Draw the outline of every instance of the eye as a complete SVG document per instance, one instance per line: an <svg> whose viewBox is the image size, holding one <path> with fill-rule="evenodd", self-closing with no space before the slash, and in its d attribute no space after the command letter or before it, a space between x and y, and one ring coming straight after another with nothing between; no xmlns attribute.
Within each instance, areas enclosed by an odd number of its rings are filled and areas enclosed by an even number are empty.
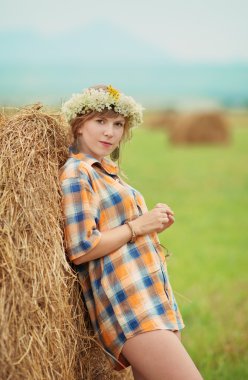
<svg viewBox="0 0 248 380"><path fill-rule="evenodd" d="M101 124L105 122L104 121L103 119L97 119L96 121Z"/></svg>
<svg viewBox="0 0 248 380"><path fill-rule="evenodd" d="M116 122L115 124L120 127L124 127L124 123L120 122Z"/></svg>

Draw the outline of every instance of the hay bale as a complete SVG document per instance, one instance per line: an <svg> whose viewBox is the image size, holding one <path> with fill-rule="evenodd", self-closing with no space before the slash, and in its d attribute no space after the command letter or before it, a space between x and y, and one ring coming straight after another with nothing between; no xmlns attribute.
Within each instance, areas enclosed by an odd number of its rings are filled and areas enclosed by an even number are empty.
<svg viewBox="0 0 248 380"><path fill-rule="evenodd" d="M1 151L0 168L0 247L1 251L0 260L0 362L2 379L27 380L39 380L116 379L121 377L112 371L104 353L93 337L89 320L81 300L80 287L76 277L66 259L63 246L63 236L61 203L61 195L59 185L58 169L65 162L68 152L68 143L66 130L59 115L50 115L42 111L39 105L20 110L17 114L5 118L0 131L0 147ZM127 370L126 379L131 378Z"/></svg>
<svg viewBox="0 0 248 380"><path fill-rule="evenodd" d="M0 128L4 125L6 117L3 111L0 110Z"/></svg>
<svg viewBox="0 0 248 380"><path fill-rule="evenodd" d="M170 129L169 134L169 140L174 144L226 144L230 142L230 130L228 124L226 120L222 114L217 112L207 112L203 113L200 113L181 115L177 120L174 126Z"/></svg>
<svg viewBox="0 0 248 380"><path fill-rule="evenodd" d="M151 129L164 130L170 130L174 126L177 119L177 112L172 109L167 109L169 110L158 111L151 114L146 118L146 123Z"/></svg>

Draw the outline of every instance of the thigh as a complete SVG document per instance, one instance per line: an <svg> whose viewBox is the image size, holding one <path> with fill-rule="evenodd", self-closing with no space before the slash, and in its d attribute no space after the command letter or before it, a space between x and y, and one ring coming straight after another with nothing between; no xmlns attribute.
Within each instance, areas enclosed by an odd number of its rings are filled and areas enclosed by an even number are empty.
<svg viewBox="0 0 248 380"><path fill-rule="evenodd" d="M135 380L146 380L146 378L139 372L138 372L136 368L132 367L132 371L134 379Z"/></svg>
<svg viewBox="0 0 248 380"><path fill-rule="evenodd" d="M200 374L186 350L176 335L171 330L155 330L138 334L126 341L123 347L122 353L130 363L134 371L140 374L140 379L153 380L163 380L167 378L171 380L203 380Z"/></svg>
<svg viewBox="0 0 248 380"><path fill-rule="evenodd" d="M181 332L177 330L178 331L173 331L173 333L177 336L180 341L181 341Z"/></svg>
<svg viewBox="0 0 248 380"><path fill-rule="evenodd" d="M143 375L139 372L137 370L135 367L132 367L132 369L134 380L146 380ZM173 332L181 342L181 332L177 330L178 331L173 331ZM125 357L122 354L123 358Z"/></svg>

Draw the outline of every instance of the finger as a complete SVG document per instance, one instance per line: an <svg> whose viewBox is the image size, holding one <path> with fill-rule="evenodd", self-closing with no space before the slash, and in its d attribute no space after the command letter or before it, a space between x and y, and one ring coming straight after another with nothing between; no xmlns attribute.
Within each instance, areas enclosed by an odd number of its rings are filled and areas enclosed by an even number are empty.
<svg viewBox="0 0 248 380"><path fill-rule="evenodd" d="M168 222L169 225L173 224L175 222L175 218L173 217L171 217Z"/></svg>
<svg viewBox="0 0 248 380"><path fill-rule="evenodd" d="M156 206L157 207L167 208L170 209L170 206L166 205L168 204L161 203L157 203Z"/></svg>
<svg viewBox="0 0 248 380"><path fill-rule="evenodd" d="M156 207L169 208L171 208L166 204L162 203L158 203L154 206Z"/></svg>
<svg viewBox="0 0 248 380"><path fill-rule="evenodd" d="M158 203L154 206L156 207L160 207L158 208L165 207L165 204L159 203Z"/></svg>
<svg viewBox="0 0 248 380"><path fill-rule="evenodd" d="M175 218L172 216L168 217L170 218L164 219L164 222L162 223L167 224L169 225L174 223L175 222Z"/></svg>
<svg viewBox="0 0 248 380"><path fill-rule="evenodd" d="M176 214L174 212L174 210L173 212L171 209L164 211L166 212L168 216Z"/></svg>
<svg viewBox="0 0 248 380"><path fill-rule="evenodd" d="M165 212L172 212L173 213L172 209L166 204L160 203L159 203L155 206L158 207L159 207L165 210L167 211Z"/></svg>
<svg viewBox="0 0 248 380"><path fill-rule="evenodd" d="M165 214L169 215L167 216L174 215L174 211L173 211L170 209L160 208L160 212L164 214Z"/></svg>
<svg viewBox="0 0 248 380"><path fill-rule="evenodd" d="M169 222L169 218L168 217L165 217L161 218L158 220L162 223L168 223Z"/></svg>

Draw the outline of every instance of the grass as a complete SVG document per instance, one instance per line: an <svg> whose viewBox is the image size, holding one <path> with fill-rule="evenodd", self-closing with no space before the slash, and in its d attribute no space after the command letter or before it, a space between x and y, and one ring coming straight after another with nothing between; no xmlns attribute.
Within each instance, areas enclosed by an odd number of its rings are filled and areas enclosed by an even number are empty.
<svg viewBox="0 0 248 380"><path fill-rule="evenodd" d="M160 235L160 239L173 253L168 262L170 278L186 327L182 333L183 343L206 380L219 379L224 380L235 379L242 380L248 377L248 341L247 337L248 323L248 305L247 300L248 278L247 274L248 256L248 148L248 128L232 115L230 121L232 128L232 143L227 146L213 146L195 147L170 145L165 132L146 129L135 130L133 139L124 149L122 167L129 178L129 182L143 194L150 209L158 202L166 203L175 211L176 223Z"/></svg>

